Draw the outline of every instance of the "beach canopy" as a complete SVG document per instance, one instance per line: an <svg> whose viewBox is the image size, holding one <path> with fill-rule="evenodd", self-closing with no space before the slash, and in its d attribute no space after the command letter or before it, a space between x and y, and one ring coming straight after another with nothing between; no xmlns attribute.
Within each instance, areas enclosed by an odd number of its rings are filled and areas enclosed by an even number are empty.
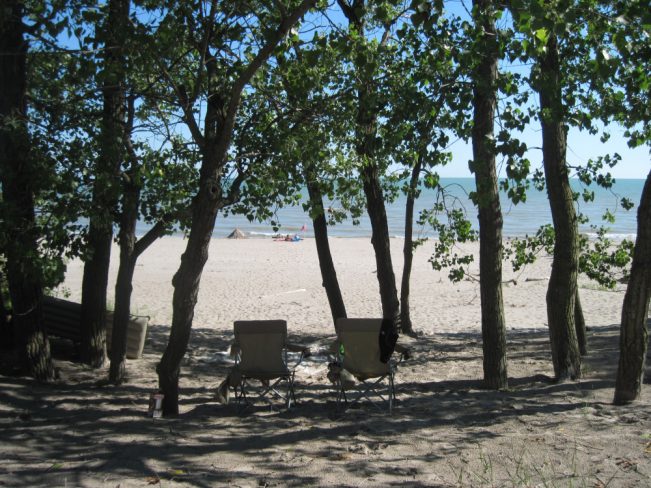
<svg viewBox="0 0 651 488"><path fill-rule="evenodd" d="M233 239L243 239L247 237L240 229L236 228L235 228L228 237L228 238Z"/></svg>

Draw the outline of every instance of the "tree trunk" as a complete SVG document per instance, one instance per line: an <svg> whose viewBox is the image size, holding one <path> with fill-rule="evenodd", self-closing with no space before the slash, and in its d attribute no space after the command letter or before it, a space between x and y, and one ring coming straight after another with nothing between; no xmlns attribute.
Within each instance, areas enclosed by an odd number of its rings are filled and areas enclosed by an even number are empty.
<svg viewBox="0 0 651 488"><path fill-rule="evenodd" d="M221 197L220 185L216 178L209 178L203 171L200 178L200 190L193 202L192 224L186 249L181 258L181 264L173 279L173 314L171 331L168 343L157 369L160 387L164 395L163 404L163 412L165 416L178 415L178 382L181 362L187 349L202 271L208 256L209 246ZM218 162L208 163L204 160L203 166L214 166ZM225 150L218 161L225 157ZM230 141L230 133L226 136ZM213 157L210 155L205 159Z"/></svg>
<svg viewBox="0 0 651 488"><path fill-rule="evenodd" d="M100 140L100 154L94 171L95 177L88 237L89 257L85 264L82 282L82 294L81 327L82 331L81 358L84 363L97 368L103 366L106 356L106 298L113 231L113 213L117 204L119 191L118 177L124 154L123 141L125 107L125 61L123 52L124 38L129 20L130 0L110 0L108 4L108 17L104 32L105 57L103 65L103 107Z"/></svg>
<svg viewBox="0 0 651 488"><path fill-rule="evenodd" d="M587 342L586 325L581 303L580 298L580 294L577 286L577 291L575 301L575 323L577 339L580 355L583 356L587 355L588 350L587 346Z"/></svg>
<svg viewBox="0 0 651 488"><path fill-rule="evenodd" d="M3 348L11 349L15 347L13 329L9 315L9 311L6 307L3 289L3 276L0 272L0 349Z"/></svg>
<svg viewBox="0 0 651 488"><path fill-rule="evenodd" d="M368 163L362 170L363 185L367 203L367 211L372 225L372 242L375 252L376 264L381 300L383 318L392 319L395 329L400 331L400 310L390 248L390 239L383 193L381 187L378 168L374 163Z"/></svg>
<svg viewBox="0 0 651 488"><path fill-rule="evenodd" d="M413 218L415 198L421 170L421 161L420 157L412 170L409 186L405 210L405 232L403 250L404 260L400 292L400 308L401 328L403 333L413 334L413 326L411 321L409 300L410 290L410 281L413 259Z"/></svg>
<svg viewBox="0 0 651 488"><path fill-rule="evenodd" d="M346 310L338 280L329 245L327 223L323 206L323 200L321 190L316 180L316 176L311 170L305 169L305 177L310 201L311 211L314 216L312 219L316 245L323 285L325 289L333 319L333 325L338 318L347 318Z"/></svg>
<svg viewBox="0 0 651 488"><path fill-rule="evenodd" d="M136 226L138 215L139 187L130 180L123 189L123 199L119 238L120 248L120 261L115 289L115 308L113 318L113 322L110 358L109 381L114 384L121 384L126 378L127 329L130 313L130 303L132 291L132 283L137 257L135 253L136 233Z"/></svg>
<svg viewBox="0 0 651 488"><path fill-rule="evenodd" d="M566 132L562 106L561 77L557 42L555 34L550 34L545 53L540 60L541 75L539 90L541 110L540 118L542 127L544 168L555 234L554 253L551 274L546 297L552 356L556 380L579 379L581 375L581 359L576 335L575 316L575 304L577 293L578 255L579 250L577 220L566 162Z"/></svg>
<svg viewBox="0 0 651 488"><path fill-rule="evenodd" d="M0 181L2 185L2 206L7 277L13 312L13 325L24 353L24 360L31 375L38 380L47 381L56 377L51 358L49 340L43 327L41 306L42 290L42 275L39 266L36 222L32 180L38 177L38 170L31 158L27 119L27 91L26 66L27 42L24 38L26 27L23 21L23 1L8 0L0 11L0 93Z"/></svg>
<svg viewBox="0 0 651 488"><path fill-rule="evenodd" d="M283 18L276 31L269 37L256 56L246 67L229 92L225 93L211 93L206 108L204 134L202 144L202 156L198 192L192 202L192 221L186 249L181 258L181 264L173 279L173 317L169 340L157 369L160 387L163 393L163 416L178 415L179 380L180 366L188 345L202 271L208 256L208 250L218 210L225 202L221 187L221 175L231 141L236 117L243 89L290 30L315 2L315 0L304 0L293 11ZM206 63L206 69L211 69L210 64L216 61L212 59Z"/></svg>
<svg viewBox="0 0 651 488"><path fill-rule="evenodd" d="M648 313L651 294L651 172L649 172L644 187L638 212L637 233L630 276L623 304L620 334L620 356L617 375L614 399L614 403L618 405L626 404L639 399L644 379L648 340Z"/></svg>
<svg viewBox="0 0 651 488"><path fill-rule="evenodd" d="M478 13L477 22L483 31L479 40L481 60L474 71L473 127L472 132L473 160L470 165L475 175L477 204L480 235L480 286L483 350L484 386L491 389L503 389L508 387L505 322L502 292L502 232L503 222L498 189L494 144L494 116L496 107L498 54L497 35L493 17L494 7L492 0L473 0L473 5Z"/></svg>

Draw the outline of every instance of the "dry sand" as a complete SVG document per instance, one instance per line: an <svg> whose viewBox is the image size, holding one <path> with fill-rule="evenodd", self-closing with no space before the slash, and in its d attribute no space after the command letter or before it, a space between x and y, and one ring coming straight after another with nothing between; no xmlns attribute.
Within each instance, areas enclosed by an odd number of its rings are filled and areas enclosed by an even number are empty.
<svg viewBox="0 0 651 488"><path fill-rule="evenodd" d="M52 341L62 379L54 385L37 385L24 378L0 376L0 486L353 486L645 486L651 486L651 391L647 384L641 401L629 407L611 406L618 353L618 331L624 288L608 292L582 279L580 293L589 330L589 352L582 381L554 385L548 340L545 297L551 259L546 256L516 275L505 265L504 301L508 332L510 389L499 393L480 389L482 373L479 284L471 279L454 285L427 263L432 246L427 244L417 250L412 277L412 318L419 337L405 340L413 349L413 357L402 364L397 375L398 401L392 416L366 405L338 414L326 375L326 357L314 356L297 370L297 392L300 404L288 412L260 406L242 414L215 401L214 391L231 364L227 353L234 319L286 319L292 340L320 348L331 342L333 330L313 241L277 242L270 239L213 240L203 276L190 345L182 370L179 418L154 420L146 417L148 398L157 385L155 366L166 344L172 313L172 278L186 243L179 237L159 239L140 259L134 281L133 312L152 316L143 359L128 361L130 381L121 387L101 386L107 371L92 371L70 360L70 345L63 341ZM349 317L381 315L372 247L368 239L331 239L332 251ZM81 262L71 262L62 292L79 301L81 290ZM402 240L391 242L398 280L402 269ZM117 252L114 248L111 287L117 271ZM474 244L464 251L477 252Z"/></svg>

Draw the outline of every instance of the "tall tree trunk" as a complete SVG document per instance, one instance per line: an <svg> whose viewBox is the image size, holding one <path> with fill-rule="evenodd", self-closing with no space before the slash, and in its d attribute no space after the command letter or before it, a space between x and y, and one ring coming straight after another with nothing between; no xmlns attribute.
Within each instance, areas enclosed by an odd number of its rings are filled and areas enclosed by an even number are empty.
<svg viewBox="0 0 651 488"><path fill-rule="evenodd" d="M581 356L587 355L588 349L587 344L587 340L586 325L581 303L580 298L580 294L577 285L577 291L575 301L575 325L578 345Z"/></svg>
<svg viewBox="0 0 651 488"><path fill-rule="evenodd" d="M617 375L614 399L614 403L618 405L626 404L639 399L644 379L648 340L648 314L651 295L651 172L649 172L644 187L638 212L637 233L630 276L623 304L620 334L620 356Z"/></svg>
<svg viewBox="0 0 651 488"><path fill-rule="evenodd" d="M198 192L192 202L192 221L186 250L182 256L180 266L173 279L173 317L169 340L157 369L160 387L163 393L163 416L178 415L179 379L181 362L187 350L202 272L208 257L208 251L218 209L226 203L221 187L221 174L225 164L243 89L294 25L315 4L315 0L304 0L293 11L283 18L275 32L269 37L256 56L246 67L229 92L210 94L205 117L205 134L201 139L202 155ZM207 71L215 68L213 59L206 62Z"/></svg>
<svg viewBox="0 0 651 488"><path fill-rule="evenodd" d="M410 279L413 261L414 248L413 243L413 224L414 204L422 166L420 156L417 162L412 169L409 185L405 210L405 230L403 250L404 260L400 292L400 308L401 328L403 333L413 334L413 326L411 321L409 297L410 293Z"/></svg>
<svg viewBox="0 0 651 488"><path fill-rule="evenodd" d="M217 153L207 150L202 163L202 170L200 174L199 191L192 202L192 222L186 250L181 257L181 264L173 279L173 310L172 325L168 343L157 369L159 380L159 386L164 395L163 404L163 412L165 416L178 415L178 384L181 362L187 350L202 272L208 257L209 246L217 214L222 197L221 186L218 173L222 166L232 133L231 131L221 136L220 145L223 149Z"/></svg>
<svg viewBox="0 0 651 488"><path fill-rule="evenodd" d="M477 13L476 21L482 32L481 37L478 41L480 61L473 73L474 88L472 141L473 149L473 160L470 166L475 175L480 239L480 286L483 350L484 383L487 388L502 389L508 387L505 324L502 291L502 232L503 222L498 189L494 144L494 120L497 92L498 42L494 19L494 4L492 0L473 0L473 5Z"/></svg>
<svg viewBox="0 0 651 488"><path fill-rule="evenodd" d="M577 220L566 162L566 133L562 103L560 67L557 40L555 34L550 34L545 53L540 60L540 82L539 90L541 110L541 121L543 141L543 157L548 196L550 204L555 234L555 241L553 261L546 299L553 365L557 380L576 379L581 377L581 359L576 335L575 318L575 304L577 293L578 255L579 249Z"/></svg>
<svg viewBox="0 0 651 488"><path fill-rule="evenodd" d="M305 176L310 202L311 210L314 215L312 219L316 245L323 285L325 289L333 319L333 325L338 318L346 318L347 314L330 249L328 237L327 221L325 215L321 190L318 184L317 178L313 171L306 169Z"/></svg>
<svg viewBox="0 0 651 488"><path fill-rule="evenodd" d="M103 106L100 141L100 154L94 171L95 175L92 203L93 212L90 217L88 237L89 258L85 263L82 282L82 298L81 321L82 334L81 357L83 362L93 367L102 367L106 357L106 298L113 231L113 213L118 201L119 187L118 175L124 158L123 141L125 109L125 62L123 50L125 33L129 20L130 0L110 0L108 4L108 16L104 30L105 56L103 66Z"/></svg>
<svg viewBox="0 0 651 488"><path fill-rule="evenodd" d="M38 177L38 170L31 158L27 119L27 91L26 66L27 42L24 37L26 29L23 19L23 1L8 0L0 10L0 88L0 181L2 185L2 206L7 276L13 311L13 324L23 350L25 363L31 375L38 380L47 381L54 378L55 372L51 358L49 340L43 327L41 306L42 290L42 277L38 259L39 253L35 217L34 194L32 182Z"/></svg>

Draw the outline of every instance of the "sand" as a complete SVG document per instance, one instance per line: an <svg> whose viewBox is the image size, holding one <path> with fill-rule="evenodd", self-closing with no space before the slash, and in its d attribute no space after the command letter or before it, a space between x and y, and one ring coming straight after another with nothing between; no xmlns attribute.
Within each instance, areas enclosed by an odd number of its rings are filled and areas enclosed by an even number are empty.
<svg viewBox="0 0 651 488"><path fill-rule="evenodd" d="M482 364L478 263L471 266L471 277L457 284L450 283L445 272L435 272L428 262L432 247L429 243L417 249L411 283L412 318L418 337L401 339L413 349L412 358L401 364L397 376L398 400L392 416L366 404L337 413L332 390L326 378L327 358L319 354L302 363L296 372L299 405L289 411L259 405L244 412L216 402L215 389L231 365L228 351L234 319L286 319L292 339L318 350L327 347L334 333L313 240L280 243L271 239L214 239L203 275L190 346L182 368L180 416L174 419L151 419L146 416L149 395L157 386L155 367L165 347L172 315L172 278L186 243L179 236L160 239L140 259L134 280L133 312L151 317L143 359L128 361L129 382L119 387L103 386L106 370L92 371L70 360L71 346L64 341L53 340L53 349L62 378L54 385L38 385L25 378L0 376L0 486L389 486L651 486L651 392L647 384L640 402L623 408L611 405L618 354L618 327L625 287L608 292L582 278L579 289L589 331L589 352L582 381L554 384L547 330L545 296L551 261L547 256L516 274L505 264L504 303L507 323L510 389L500 392L481 390ZM381 308L370 239L334 238L331 247L349 317L379 316ZM82 263L71 261L64 285L56 292L73 300L80 299ZM402 268L402 240L394 239L392 248L398 283ZM114 248L111 288L117 272L117 252ZM477 244L463 249L476 255Z"/></svg>

